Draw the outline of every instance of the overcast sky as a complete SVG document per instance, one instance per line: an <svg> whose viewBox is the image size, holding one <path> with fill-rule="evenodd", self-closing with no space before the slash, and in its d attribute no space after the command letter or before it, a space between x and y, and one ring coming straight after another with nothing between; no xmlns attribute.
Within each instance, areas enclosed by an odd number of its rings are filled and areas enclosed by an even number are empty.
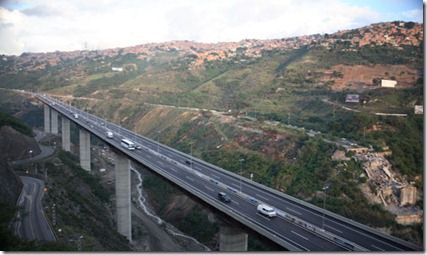
<svg viewBox="0 0 427 255"><path fill-rule="evenodd" d="M356 28L379 22L402 20L423 23L423 0L417 0L5 0L0 0L0 54L18 55L24 52L42 52L102 49L131 46L153 42L163 42L175 40L185 40L214 43L232 41L239 41L243 39L273 39L320 33L332 33L342 30Z"/></svg>

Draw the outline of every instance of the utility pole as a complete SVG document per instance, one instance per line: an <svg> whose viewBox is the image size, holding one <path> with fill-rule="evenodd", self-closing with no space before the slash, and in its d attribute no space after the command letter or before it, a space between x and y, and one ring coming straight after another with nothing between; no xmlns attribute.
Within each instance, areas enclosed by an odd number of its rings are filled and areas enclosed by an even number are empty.
<svg viewBox="0 0 427 255"><path fill-rule="evenodd" d="M158 134L157 139L157 151L159 155L159 138L161 131L157 131Z"/></svg>
<svg viewBox="0 0 427 255"><path fill-rule="evenodd" d="M81 244L83 237L83 235L80 235L78 239L78 251L81 251L82 249L82 242Z"/></svg>
<svg viewBox="0 0 427 255"><path fill-rule="evenodd" d="M243 163L244 159L239 159L240 163L240 177L241 175L240 180L240 192L242 192L242 161Z"/></svg>
<svg viewBox="0 0 427 255"><path fill-rule="evenodd" d="M327 193L327 189L329 188L329 184L325 184L323 188L322 188L324 191L324 195L323 210L322 226L323 231L324 230L324 226L325 214L325 204Z"/></svg>
<svg viewBox="0 0 427 255"><path fill-rule="evenodd" d="M52 209L52 225L56 225L56 212L55 208L56 204L53 204Z"/></svg>
<svg viewBox="0 0 427 255"><path fill-rule="evenodd" d="M193 166L193 162L192 149L193 142L190 142L190 154L191 158L190 156L191 160L190 167L192 170Z"/></svg>

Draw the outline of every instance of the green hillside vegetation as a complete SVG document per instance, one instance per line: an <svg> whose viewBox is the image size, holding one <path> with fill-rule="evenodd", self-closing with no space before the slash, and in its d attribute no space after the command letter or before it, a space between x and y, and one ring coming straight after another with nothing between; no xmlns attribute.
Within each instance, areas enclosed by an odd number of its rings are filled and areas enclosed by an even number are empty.
<svg viewBox="0 0 427 255"><path fill-rule="evenodd" d="M0 128L3 126L9 126L16 130L17 131L28 136L33 136L33 132L32 129L20 120L8 114L9 113L0 112Z"/></svg>

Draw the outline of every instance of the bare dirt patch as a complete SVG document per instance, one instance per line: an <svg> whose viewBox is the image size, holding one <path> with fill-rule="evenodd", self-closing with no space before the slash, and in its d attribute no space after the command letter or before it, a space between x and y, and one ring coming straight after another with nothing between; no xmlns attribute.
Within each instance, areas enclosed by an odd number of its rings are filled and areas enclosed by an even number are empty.
<svg viewBox="0 0 427 255"><path fill-rule="evenodd" d="M402 88L411 87L420 76L419 72L417 70L411 69L403 65L374 65L370 66L360 65L351 66L339 65L335 65L330 71L326 71L322 79L323 81L334 80L335 82L332 86L332 90L341 91L346 89L353 90L362 90L378 88L378 86L373 86L373 79L376 78L390 79L395 76L397 83L397 88ZM331 74L335 71L340 73L344 76L341 78L335 77Z"/></svg>

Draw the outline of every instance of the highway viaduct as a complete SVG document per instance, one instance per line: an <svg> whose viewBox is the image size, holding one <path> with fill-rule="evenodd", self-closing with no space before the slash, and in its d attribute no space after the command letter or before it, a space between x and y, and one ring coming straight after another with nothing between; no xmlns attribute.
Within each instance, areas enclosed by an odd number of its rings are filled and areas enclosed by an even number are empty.
<svg viewBox="0 0 427 255"><path fill-rule="evenodd" d="M130 241L132 240L131 211L131 181L130 161L127 155L123 154L120 150L115 149L115 173L116 219L118 232L124 236ZM71 152L70 128L71 119L75 118L73 114L69 117L65 115L61 115L55 110L50 107L46 102L42 101L44 106L44 132L59 135L59 126L58 117L61 116L61 124L62 150ZM228 225L222 225L220 229L220 251L247 251L247 234L239 227L235 227ZM91 132L80 126L79 131L79 150L80 166L87 171L91 171L90 144L90 140ZM77 116L84 117L80 110ZM217 218L215 220L221 223L221 219ZM74 122L78 125L80 123Z"/></svg>
<svg viewBox="0 0 427 255"><path fill-rule="evenodd" d="M213 206L222 215L226 215L240 224L233 225L227 224L221 224L220 231L220 251L246 251L248 237L242 225L264 236L291 251L420 251L424 248L378 231L277 191L256 183L192 157L133 133L125 129L59 101L41 94L34 94L44 105L44 132L58 134L58 116L61 116L62 148L70 152L70 121L75 122L79 128L79 144L80 164L83 169L91 172L90 157L90 138L91 134L95 135L112 147L116 153L115 164L115 183L117 226L118 232L131 241L131 205L130 158L144 165L203 201ZM257 204L267 202L275 206L279 219L270 219L257 215L254 209ZM133 138L138 143L144 145L144 150L131 152L120 145L120 138ZM232 204L227 206L213 198L217 194L217 190L226 190L232 198ZM117 140L108 139L105 134L106 130L113 131ZM190 168L179 160L190 159L196 164ZM204 171L204 167L215 170L217 174L209 174ZM178 176L185 172L191 174L184 177ZM242 193L242 183L246 191ZM309 214L308 218L304 217L305 212ZM259 193L251 193L254 189ZM237 180L237 186L232 178ZM236 187L240 184L240 190Z"/></svg>

